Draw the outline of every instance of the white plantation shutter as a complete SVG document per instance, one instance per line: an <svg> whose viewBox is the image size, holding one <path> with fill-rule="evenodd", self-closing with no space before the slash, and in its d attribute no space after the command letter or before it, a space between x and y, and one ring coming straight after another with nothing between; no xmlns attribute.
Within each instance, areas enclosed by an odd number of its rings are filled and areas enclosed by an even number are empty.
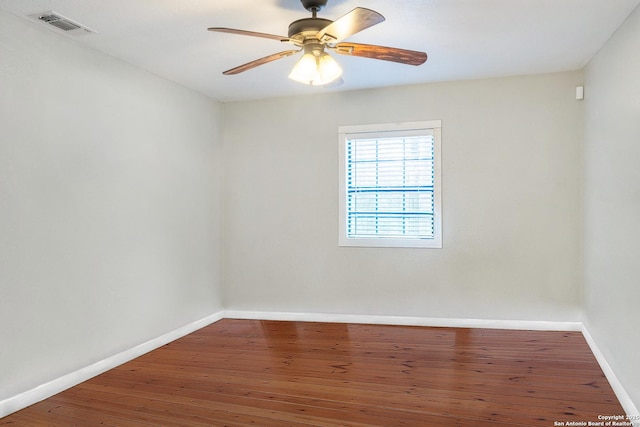
<svg viewBox="0 0 640 427"><path fill-rule="evenodd" d="M434 206L433 202L434 164L434 146L433 135L397 138L362 139L352 138L347 140L347 237L396 237L433 238L434 232L433 226Z"/></svg>
<svg viewBox="0 0 640 427"><path fill-rule="evenodd" d="M344 177L341 184L343 188L344 224L341 228L341 244L346 245L359 240L380 242L372 246L423 246L440 247L436 186L437 165L436 134L432 128L421 129L342 133ZM421 241L421 244L411 244L406 241ZM361 246L370 246L370 244L355 244ZM389 245L384 241L394 241Z"/></svg>

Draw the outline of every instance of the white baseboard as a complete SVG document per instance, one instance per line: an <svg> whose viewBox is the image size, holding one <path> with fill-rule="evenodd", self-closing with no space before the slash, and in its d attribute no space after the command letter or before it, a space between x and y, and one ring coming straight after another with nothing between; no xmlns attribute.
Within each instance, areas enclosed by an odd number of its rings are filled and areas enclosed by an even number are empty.
<svg viewBox="0 0 640 427"><path fill-rule="evenodd" d="M587 328L583 324L582 331L583 335L613 390L627 415L638 416L640 412L633 402L631 398L626 391L622 384L617 377L593 338L590 334Z"/></svg>
<svg viewBox="0 0 640 427"><path fill-rule="evenodd" d="M223 318L222 311L194 322L117 354L59 378L7 399L0 401L0 418L43 400L109 370L184 336L215 322Z"/></svg>
<svg viewBox="0 0 640 427"><path fill-rule="evenodd" d="M333 314L319 313L271 312L235 310L227 310L223 313L225 318L289 321L304 321L338 323L379 324L394 325L417 326L446 327L473 328L526 330L559 331L582 331L582 322L560 322L517 320L458 319L454 318L438 318L372 315Z"/></svg>

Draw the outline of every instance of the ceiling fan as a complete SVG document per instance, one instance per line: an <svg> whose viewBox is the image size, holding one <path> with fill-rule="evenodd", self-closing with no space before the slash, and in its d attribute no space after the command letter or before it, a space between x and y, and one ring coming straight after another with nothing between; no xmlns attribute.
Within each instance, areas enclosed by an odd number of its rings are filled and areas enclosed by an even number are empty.
<svg viewBox="0 0 640 427"><path fill-rule="evenodd" d="M294 21L290 24L287 37L277 35L220 27L210 27L209 31L265 38L294 45L299 49L282 51L247 63L223 72L224 76L238 74L273 61L290 56L302 51L305 53L290 72L289 78L309 85L326 85L341 77L342 71L338 64L325 50L331 50L339 54L382 60L417 66L423 64L427 59L427 54L423 52L373 45L345 42L343 40L365 29L384 21L384 17L379 13L369 9L357 7L335 21L317 17L317 13L326 5L327 0L301 0L303 7L312 13L312 17Z"/></svg>

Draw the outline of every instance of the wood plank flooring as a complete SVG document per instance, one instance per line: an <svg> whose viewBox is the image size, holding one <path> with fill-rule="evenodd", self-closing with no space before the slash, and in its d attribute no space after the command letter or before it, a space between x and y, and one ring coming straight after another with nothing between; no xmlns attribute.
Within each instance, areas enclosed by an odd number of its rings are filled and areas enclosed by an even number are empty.
<svg viewBox="0 0 640 427"><path fill-rule="evenodd" d="M318 426L326 427L459 426L497 427L518 426L552 426L569 421L598 421L598 415L620 415L624 412L580 332L552 332L262 321L225 319L48 399L0 420L0 425L21 426Z"/></svg>

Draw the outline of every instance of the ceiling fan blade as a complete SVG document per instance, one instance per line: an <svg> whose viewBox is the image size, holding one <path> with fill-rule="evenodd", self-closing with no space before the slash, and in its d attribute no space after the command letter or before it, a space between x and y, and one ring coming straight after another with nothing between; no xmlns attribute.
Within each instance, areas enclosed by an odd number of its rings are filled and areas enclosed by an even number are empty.
<svg viewBox="0 0 640 427"><path fill-rule="evenodd" d="M220 32L248 36L265 38L283 42L289 42L290 40L288 37L270 34L243 30L229 28L219 27L212 27L207 29L209 31L216 32Z"/></svg>
<svg viewBox="0 0 640 427"><path fill-rule="evenodd" d="M267 56L250 62L231 69L223 72L224 75L231 75L238 74L243 72L268 63L277 60L294 54L299 52L301 50L289 50Z"/></svg>
<svg viewBox="0 0 640 427"><path fill-rule="evenodd" d="M336 53L346 55L364 57L374 59L390 61L416 66L424 63L427 59L427 54L423 52L409 50L382 46L343 42L336 44L334 48Z"/></svg>
<svg viewBox="0 0 640 427"><path fill-rule="evenodd" d="M358 7L328 25L317 33L316 37L320 40L326 43L335 43L345 39L365 29L382 22L385 20L384 16L372 10Z"/></svg>

